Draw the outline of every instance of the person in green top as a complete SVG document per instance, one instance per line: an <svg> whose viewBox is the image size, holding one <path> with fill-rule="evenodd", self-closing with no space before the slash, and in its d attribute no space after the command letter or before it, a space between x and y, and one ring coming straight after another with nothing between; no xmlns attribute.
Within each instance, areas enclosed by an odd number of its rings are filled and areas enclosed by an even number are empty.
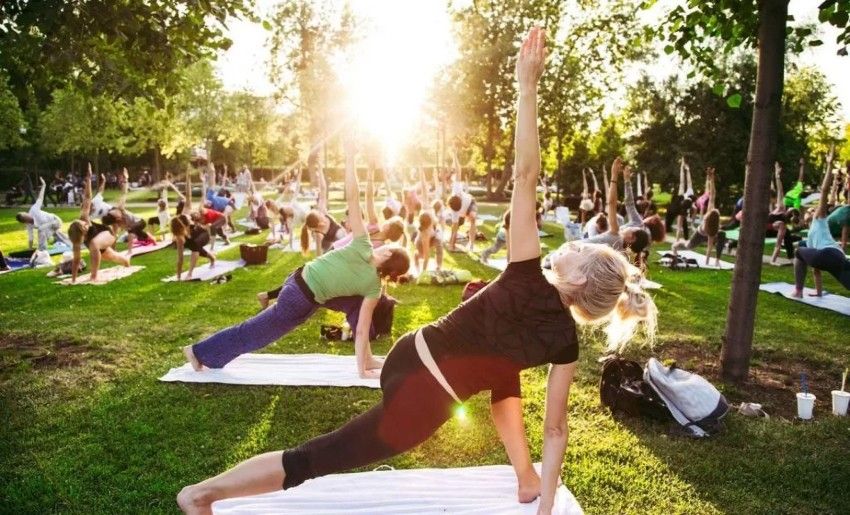
<svg viewBox="0 0 850 515"><path fill-rule="evenodd" d="M346 140L346 163L345 190L353 239L348 246L326 253L290 274L280 289L277 303L249 320L223 330L196 344L183 348L184 355L195 370L202 371L204 367L221 368L240 355L257 350L277 340L310 318L317 309L342 297L361 296L362 300L355 330L355 349L358 371L362 378L379 378L382 362L372 356L369 337L373 313L381 296L383 280L395 281L409 271L410 259L405 249L395 244L381 246L373 249L362 218L354 158L354 143Z"/></svg>
<svg viewBox="0 0 850 515"><path fill-rule="evenodd" d="M794 208L800 211L802 204L802 196L804 187L803 182L805 167L805 159L801 157L799 161L799 172L798 179L794 187L787 192L784 197L784 206L790 208Z"/></svg>

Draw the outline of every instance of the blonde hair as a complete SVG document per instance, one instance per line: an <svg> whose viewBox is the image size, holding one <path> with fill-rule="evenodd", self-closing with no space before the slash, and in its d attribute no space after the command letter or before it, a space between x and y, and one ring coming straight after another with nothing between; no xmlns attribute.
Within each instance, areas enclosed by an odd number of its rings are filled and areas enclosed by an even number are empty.
<svg viewBox="0 0 850 515"><path fill-rule="evenodd" d="M650 343L654 340L656 325L657 309L652 299L640 286L640 272L620 253L605 245L583 244L582 259L576 271L583 275L585 280L581 285L571 281L569 275L561 275L554 266L549 279L559 292L562 302L569 308L574 319L581 324L602 324L606 321L607 349L613 352L622 350L634 335L640 322L644 322L644 331Z"/></svg>

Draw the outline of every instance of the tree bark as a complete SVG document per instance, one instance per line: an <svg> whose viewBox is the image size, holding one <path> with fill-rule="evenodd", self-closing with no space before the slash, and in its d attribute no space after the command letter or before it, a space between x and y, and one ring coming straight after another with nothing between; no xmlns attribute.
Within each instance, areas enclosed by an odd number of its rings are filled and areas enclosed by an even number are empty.
<svg viewBox="0 0 850 515"><path fill-rule="evenodd" d="M511 143L506 152L505 166L504 167L502 176L496 189L493 193L492 198L494 200L502 200L506 197L504 193L509 180L513 174L513 166L514 160L513 149L514 151L513 143L515 136L515 125L511 129L509 141Z"/></svg>
<svg viewBox="0 0 850 515"><path fill-rule="evenodd" d="M160 182L162 174L161 173L161 153L160 148L157 144L154 148L154 176L153 178L154 182Z"/></svg>
<svg viewBox="0 0 850 515"><path fill-rule="evenodd" d="M743 218L727 316L727 321L721 354L721 374L724 381L736 383L746 380L749 368L760 278L771 181L776 154L783 93L787 0L763 0L760 5L759 49L756 94L748 153L749 171L745 179Z"/></svg>

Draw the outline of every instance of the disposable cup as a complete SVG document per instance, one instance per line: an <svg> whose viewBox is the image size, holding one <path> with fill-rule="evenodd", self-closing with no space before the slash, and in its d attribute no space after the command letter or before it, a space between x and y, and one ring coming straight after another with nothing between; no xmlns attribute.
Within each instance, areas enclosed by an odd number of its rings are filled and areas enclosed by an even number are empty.
<svg viewBox="0 0 850 515"><path fill-rule="evenodd" d="M835 390L832 393L832 408L833 414L840 416L846 416L848 411L848 403L850 403L850 392Z"/></svg>
<svg viewBox="0 0 850 515"><path fill-rule="evenodd" d="M796 393L797 401L798 417L803 420L810 420L813 416L813 409L816 396L810 393Z"/></svg>

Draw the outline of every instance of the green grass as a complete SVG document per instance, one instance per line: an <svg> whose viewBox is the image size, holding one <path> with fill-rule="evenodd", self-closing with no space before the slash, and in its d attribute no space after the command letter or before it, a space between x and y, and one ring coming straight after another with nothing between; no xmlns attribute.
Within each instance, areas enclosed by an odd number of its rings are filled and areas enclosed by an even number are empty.
<svg viewBox="0 0 850 515"><path fill-rule="evenodd" d="M280 284L291 270L305 261L300 255L270 252L269 265L236 270L233 281L223 285L161 283L159 279L174 272L174 251L169 249L133 259L147 268L128 278L100 287L60 287L44 277L44 271L23 271L0 276L0 463L0 511L7 513L174 513L176 492L184 485L217 473L255 453L288 447L335 428L375 404L381 393L367 389L260 387L159 383L156 377L182 362L179 347L257 313L256 293ZM815 423L801 424L775 416L765 421L729 415L725 433L704 442L670 436L665 425L613 418L598 402L600 334L583 330L580 370L571 398L569 447L562 478L589 513L847 513L846 487L850 482L850 422L827 415L829 399L819 398ZM832 389L847 359L848 320L838 315L760 293L756 330L754 364L789 362L827 371ZM718 356L732 274L718 271L672 272L651 266L651 277L665 286L654 295L661 313L656 355L667 356L687 345L713 361ZM394 467L437 467L508 463L489 418L486 394L473 399L466 422L451 421L423 446L387 462ZM459 302L461 287L404 286L390 292L400 300L393 333L398 336L451 310ZM279 353L315 352L352 354L351 344L320 341L319 324L341 322L340 314L323 313L264 351ZM524 372L525 415L533 457L539 460L545 391L545 369ZM0 210L0 248L8 252L26 246L26 236L12 218L14 210ZM447 261L489 279L496 274L463 255L449 255ZM791 269L765 267L763 281L793 281ZM559 227L548 224L550 248L561 243ZM377 353L386 353L394 340L385 337L373 343ZM504 207L480 203L483 212L497 213ZM77 210L58 210L65 221L75 218ZM642 348L631 353L644 360L651 352ZM829 277L825 288L837 292L840 286ZM237 257L235 248L221 257ZM484 229L492 237L493 223ZM742 392L726 388L732 397Z"/></svg>

